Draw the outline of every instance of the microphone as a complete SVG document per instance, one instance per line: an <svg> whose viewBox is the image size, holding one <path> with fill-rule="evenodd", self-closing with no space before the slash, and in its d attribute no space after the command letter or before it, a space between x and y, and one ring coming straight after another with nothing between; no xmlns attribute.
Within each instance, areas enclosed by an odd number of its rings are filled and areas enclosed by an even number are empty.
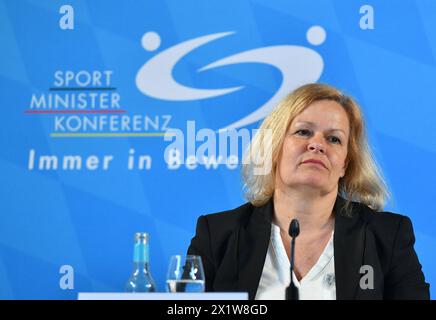
<svg viewBox="0 0 436 320"><path fill-rule="evenodd" d="M295 240L298 235L299 235L300 231L299 223L297 219L293 219L290 224L288 232L292 239L291 242L291 248L290 269L290 284L286 289L286 300L299 300L299 294L298 289L295 285L293 281L294 258L295 246Z"/></svg>

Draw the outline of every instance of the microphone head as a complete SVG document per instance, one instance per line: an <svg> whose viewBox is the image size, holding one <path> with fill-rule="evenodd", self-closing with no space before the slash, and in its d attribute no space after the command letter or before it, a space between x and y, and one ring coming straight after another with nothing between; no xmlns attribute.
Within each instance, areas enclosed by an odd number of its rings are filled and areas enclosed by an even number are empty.
<svg viewBox="0 0 436 320"><path fill-rule="evenodd" d="M289 235L293 238L297 237L299 235L300 231L299 223L297 219L293 219L290 224L289 231Z"/></svg>

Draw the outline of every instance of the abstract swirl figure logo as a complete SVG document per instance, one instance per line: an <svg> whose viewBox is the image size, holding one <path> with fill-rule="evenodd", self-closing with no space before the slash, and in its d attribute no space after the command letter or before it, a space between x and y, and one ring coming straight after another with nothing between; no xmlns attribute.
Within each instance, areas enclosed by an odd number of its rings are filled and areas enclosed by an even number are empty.
<svg viewBox="0 0 436 320"><path fill-rule="evenodd" d="M294 45L276 45L244 51L218 60L203 67L197 71L201 72L223 66L242 63L261 63L273 66L281 72L282 82L275 94L265 103L256 110L241 119L230 124L220 130L234 129L249 125L264 118L288 92L306 83L316 82L321 76L324 65L322 57L314 50L306 47ZM212 98L232 93L241 90L243 86L215 89L203 89L186 86L176 81L173 77L173 68L185 56L197 48L215 40L235 34L235 32L222 32L199 37L175 45L157 54L150 59L141 67L136 76L136 85L143 94L158 99L170 101L188 101ZM306 36L309 43L315 46L323 43L326 38L326 31L321 26L314 26L308 29ZM160 36L154 32L146 32L142 38L142 45L146 51L154 51L159 48L161 41Z"/></svg>

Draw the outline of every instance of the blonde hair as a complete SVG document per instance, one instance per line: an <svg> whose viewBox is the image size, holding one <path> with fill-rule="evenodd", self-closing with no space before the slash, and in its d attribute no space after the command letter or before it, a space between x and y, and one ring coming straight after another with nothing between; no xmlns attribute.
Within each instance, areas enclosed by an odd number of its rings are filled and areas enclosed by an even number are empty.
<svg viewBox="0 0 436 320"><path fill-rule="evenodd" d="M350 132L348 144L347 167L344 177L338 180L338 192L346 201L344 208L348 209L352 201L360 202L379 212L384 206L385 202L389 196L389 191L371 152L370 148L367 142L363 117L359 106L352 98L343 94L332 86L314 83L316 84L308 84L298 88L283 99L278 105L264 120L245 153L242 170L246 199L256 206L260 206L268 202L273 195L275 187L275 175L285 135L293 119L315 101L324 100L334 101L343 107L349 117ZM266 150L271 156L271 169L266 174L258 175L253 173L255 165L250 160L253 154L260 152L260 150ZM268 133L270 135L269 139L265 138Z"/></svg>

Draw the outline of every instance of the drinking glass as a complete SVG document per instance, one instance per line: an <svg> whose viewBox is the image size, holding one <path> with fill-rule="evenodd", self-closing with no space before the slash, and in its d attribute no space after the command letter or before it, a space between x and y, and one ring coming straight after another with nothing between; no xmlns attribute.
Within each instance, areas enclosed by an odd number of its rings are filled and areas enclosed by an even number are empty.
<svg viewBox="0 0 436 320"><path fill-rule="evenodd" d="M205 288L205 278L201 258L200 256L192 255L183 256L181 255L175 255L171 257L167 275L166 288L167 292L175 293L176 292L204 292Z"/></svg>

